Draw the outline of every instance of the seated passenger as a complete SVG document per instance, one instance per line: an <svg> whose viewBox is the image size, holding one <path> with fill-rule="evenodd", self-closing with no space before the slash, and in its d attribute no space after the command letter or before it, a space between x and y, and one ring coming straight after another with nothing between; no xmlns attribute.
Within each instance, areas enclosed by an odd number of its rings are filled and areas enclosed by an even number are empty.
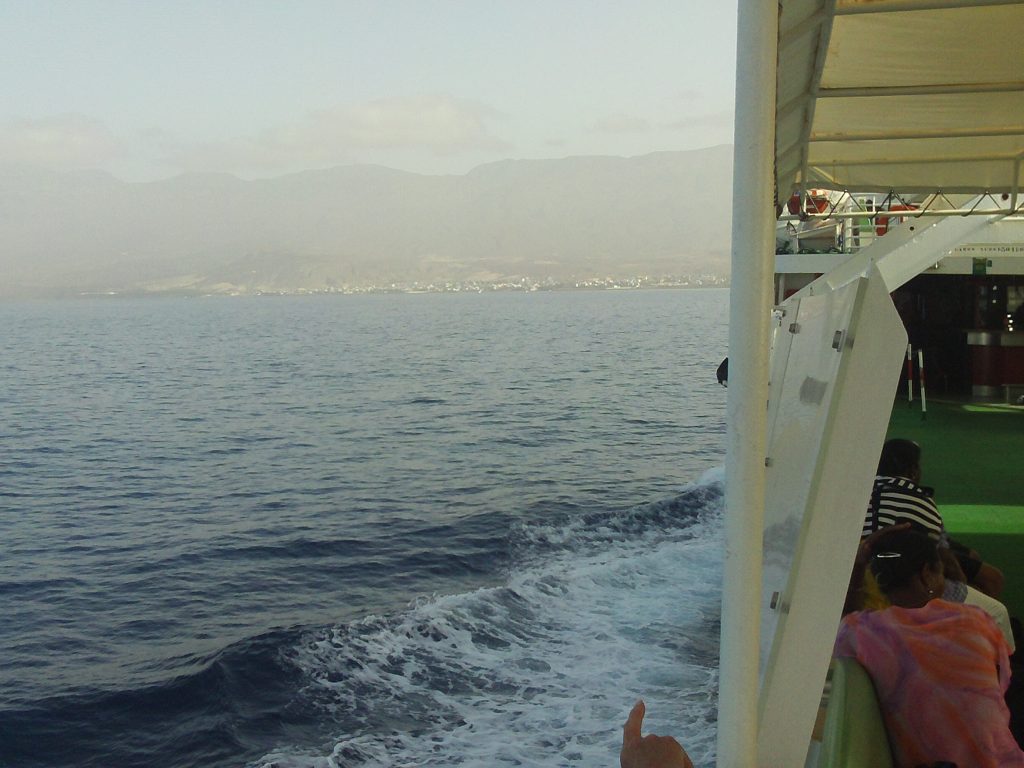
<svg viewBox="0 0 1024 768"><path fill-rule="evenodd" d="M1024 765L1024 755L1009 729L1010 714L1003 696L1011 679L1008 647L1000 630L986 613L978 608L938 599L944 588L943 570L935 541L917 531L901 530L880 537L869 560L871 570L892 607L880 610L852 612L843 619L836 642L835 656L855 658L868 672L874 683L897 765L912 766L947 761L964 768L1003 768Z"/></svg>
<svg viewBox="0 0 1024 768"><path fill-rule="evenodd" d="M943 520L932 498L932 490L921 485L921 450L919 445L909 440L897 438L886 442L883 448L871 497L862 532L863 538L882 528L906 521L940 542L947 551L942 553L947 563L947 577L959 577L961 570L965 581L991 597L997 598L1003 589L1003 574L998 568L983 562L976 552L951 540L946 533Z"/></svg>

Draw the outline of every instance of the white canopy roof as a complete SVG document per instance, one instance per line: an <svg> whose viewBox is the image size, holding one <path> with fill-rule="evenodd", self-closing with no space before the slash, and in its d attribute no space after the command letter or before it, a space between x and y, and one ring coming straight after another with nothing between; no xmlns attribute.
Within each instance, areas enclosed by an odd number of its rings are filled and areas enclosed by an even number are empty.
<svg viewBox="0 0 1024 768"><path fill-rule="evenodd" d="M814 187L899 193L962 192L1016 192L1021 182L1024 156L1024 2L952 0L781 0L778 87L776 103L776 203L783 203L793 192Z"/></svg>

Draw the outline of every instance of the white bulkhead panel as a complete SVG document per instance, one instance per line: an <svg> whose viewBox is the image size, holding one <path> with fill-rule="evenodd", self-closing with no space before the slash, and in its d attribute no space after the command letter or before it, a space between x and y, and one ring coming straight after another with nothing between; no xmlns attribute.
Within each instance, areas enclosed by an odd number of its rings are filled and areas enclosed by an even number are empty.
<svg viewBox="0 0 1024 768"><path fill-rule="evenodd" d="M759 706L758 761L760 765L803 765L825 678L866 507L906 349L907 336L882 279L874 268L869 275L818 295L805 296L785 305L773 346L769 404L761 639L761 689Z"/></svg>

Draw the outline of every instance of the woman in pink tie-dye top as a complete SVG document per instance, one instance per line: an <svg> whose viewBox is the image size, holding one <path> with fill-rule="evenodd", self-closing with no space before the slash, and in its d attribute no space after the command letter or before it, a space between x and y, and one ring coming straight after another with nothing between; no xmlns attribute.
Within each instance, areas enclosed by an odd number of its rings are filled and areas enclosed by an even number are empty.
<svg viewBox="0 0 1024 768"><path fill-rule="evenodd" d="M904 768L947 762L962 768L993 768L1024 767L1024 755L1009 729L1009 711L1003 697L1011 679L1007 643L994 621L979 608L933 598L943 592L943 571L934 542L921 533L897 530L874 542L870 569L892 606L881 610L854 612L843 618L835 646L835 656L854 658L867 670L874 683L897 765Z"/></svg>

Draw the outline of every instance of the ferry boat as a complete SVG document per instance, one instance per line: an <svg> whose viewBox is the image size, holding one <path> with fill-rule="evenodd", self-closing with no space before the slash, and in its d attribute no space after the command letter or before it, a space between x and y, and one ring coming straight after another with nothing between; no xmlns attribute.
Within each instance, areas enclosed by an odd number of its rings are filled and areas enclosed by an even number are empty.
<svg viewBox="0 0 1024 768"><path fill-rule="evenodd" d="M1024 237L1020 192L1024 154L1024 3L1010 0L740 0L738 41L727 428L726 552L723 595L717 764L723 768L785 768L818 764L810 742L874 472L905 363L909 335L890 295L920 274L1021 272ZM979 358L1013 359L1020 329L1007 327L973 341ZM972 396L991 399L1020 382L997 380L1006 372L971 382ZM870 765L873 757L844 757L832 749L829 765ZM1024 523L1012 519L1005 536L1020 535ZM835 202L844 197L856 203L846 207Z"/></svg>

